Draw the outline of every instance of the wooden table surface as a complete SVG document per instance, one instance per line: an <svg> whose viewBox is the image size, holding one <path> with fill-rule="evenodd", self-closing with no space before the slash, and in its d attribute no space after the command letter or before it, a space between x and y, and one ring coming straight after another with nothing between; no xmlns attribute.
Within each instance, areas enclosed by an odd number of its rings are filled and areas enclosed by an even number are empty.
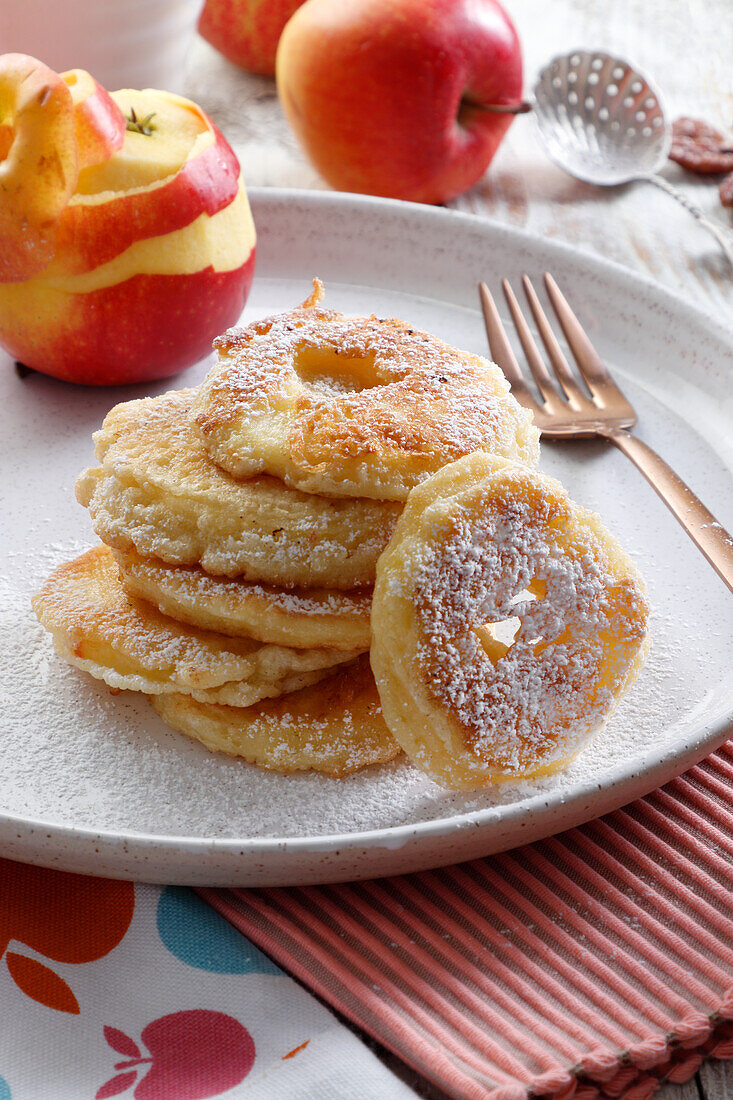
<svg viewBox="0 0 733 1100"><path fill-rule="evenodd" d="M640 183L613 190L590 187L570 178L546 159L538 145L531 116L517 118L484 180L451 204L457 209L568 243L649 275L664 286L733 324L733 273L715 242L682 207L652 186ZM539 0L503 0L519 31L524 50L526 91L531 89L537 71L553 56L576 47L601 48L631 60L656 81L671 119L682 114L702 117L724 128L733 125L733 0ZM327 188L304 156L281 114L274 81L242 72L198 38L189 58L185 90L213 116L239 154L248 186ZM733 1063L713 1061L702 1066L695 1079L682 1086L667 1084L656 1095L659 1100L733 1100ZM671 163L663 172L709 215L732 227L731 213L719 205L716 182L692 176ZM389 1064L422 1096L437 1100L436 1091L422 1086L413 1074L388 1057Z"/></svg>

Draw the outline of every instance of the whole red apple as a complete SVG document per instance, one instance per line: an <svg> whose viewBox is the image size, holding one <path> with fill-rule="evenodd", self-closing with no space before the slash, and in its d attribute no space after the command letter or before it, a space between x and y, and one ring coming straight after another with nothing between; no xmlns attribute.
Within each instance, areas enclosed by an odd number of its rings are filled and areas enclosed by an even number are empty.
<svg viewBox="0 0 733 1100"><path fill-rule="evenodd" d="M295 10L302 4L304 0L206 0L198 25L199 33L228 59L250 72L273 76L275 72L275 59L279 39L285 25Z"/></svg>
<svg viewBox="0 0 733 1100"><path fill-rule="evenodd" d="M277 56L277 85L284 111L320 174L335 188L430 203L444 202L467 189L483 175L512 120L511 109L521 106L522 65L519 41L510 19L495 0L309 0L294 13L282 34Z"/></svg>

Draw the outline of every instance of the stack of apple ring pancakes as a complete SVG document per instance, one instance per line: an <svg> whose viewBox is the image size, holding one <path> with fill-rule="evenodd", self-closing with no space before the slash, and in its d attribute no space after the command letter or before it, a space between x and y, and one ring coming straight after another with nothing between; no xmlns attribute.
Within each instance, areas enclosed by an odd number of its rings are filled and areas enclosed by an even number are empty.
<svg viewBox="0 0 733 1100"><path fill-rule="evenodd" d="M336 777L394 757L401 750L385 722L370 665L372 591L379 558L389 543L411 489L461 457L481 450L533 469L539 460L538 434L496 366L394 319L352 318L319 307L322 288L316 280L313 295L299 308L228 332L215 342L218 359L202 386L116 405L94 437L96 463L77 479L77 498L88 509L101 544L55 570L33 602L61 657L115 688L143 692L168 724L210 747L286 773L310 768Z"/></svg>

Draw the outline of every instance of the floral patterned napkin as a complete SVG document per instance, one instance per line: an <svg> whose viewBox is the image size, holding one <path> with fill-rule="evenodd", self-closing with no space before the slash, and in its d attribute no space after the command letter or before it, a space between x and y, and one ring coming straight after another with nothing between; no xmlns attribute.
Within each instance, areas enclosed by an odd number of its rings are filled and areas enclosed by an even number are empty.
<svg viewBox="0 0 733 1100"><path fill-rule="evenodd" d="M0 859L0 1100L100 1100L116 1096L145 1100L191 1100L223 1096L253 1100L346 1100L351 1098L405 1100L415 1094L388 1070L354 1034L188 888L144 886L41 869Z"/></svg>

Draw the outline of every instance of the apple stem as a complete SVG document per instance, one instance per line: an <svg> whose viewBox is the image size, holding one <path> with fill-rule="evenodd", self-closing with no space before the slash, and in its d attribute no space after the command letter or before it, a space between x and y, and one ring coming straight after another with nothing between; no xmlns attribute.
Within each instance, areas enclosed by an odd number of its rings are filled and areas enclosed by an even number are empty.
<svg viewBox="0 0 733 1100"><path fill-rule="evenodd" d="M126 127L127 131L139 133L145 136L151 136L156 127L152 124L152 120L155 116L156 112L152 112L143 118L138 118L134 109L131 107L130 115L126 117Z"/></svg>
<svg viewBox="0 0 733 1100"><path fill-rule="evenodd" d="M533 108L532 101L524 100L515 104L495 104L491 105L477 103L472 101L464 100L467 106L490 113L518 115L530 112Z"/></svg>

